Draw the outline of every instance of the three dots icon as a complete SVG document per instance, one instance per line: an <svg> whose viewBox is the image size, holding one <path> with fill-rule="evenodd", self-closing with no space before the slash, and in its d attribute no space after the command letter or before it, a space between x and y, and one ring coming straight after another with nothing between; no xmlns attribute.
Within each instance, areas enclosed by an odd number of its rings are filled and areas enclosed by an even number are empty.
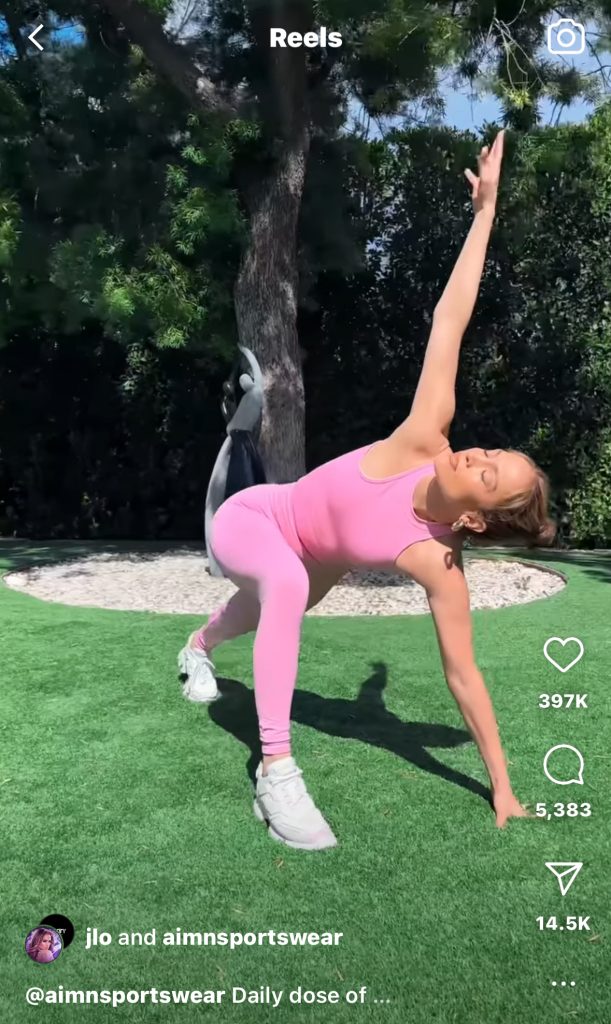
<svg viewBox="0 0 611 1024"><path fill-rule="evenodd" d="M563 981L559 982L555 981L551 981L552 987L576 987L576 981L569 981L571 982Z"/></svg>

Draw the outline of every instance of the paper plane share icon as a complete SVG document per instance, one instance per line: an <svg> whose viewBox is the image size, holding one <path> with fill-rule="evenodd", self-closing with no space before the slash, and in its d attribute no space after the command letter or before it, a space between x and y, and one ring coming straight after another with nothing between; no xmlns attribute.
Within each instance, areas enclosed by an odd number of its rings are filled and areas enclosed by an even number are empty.
<svg viewBox="0 0 611 1024"><path fill-rule="evenodd" d="M558 881L562 897L565 896L583 866L583 862L546 862L545 866L555 875Z"/></svg>

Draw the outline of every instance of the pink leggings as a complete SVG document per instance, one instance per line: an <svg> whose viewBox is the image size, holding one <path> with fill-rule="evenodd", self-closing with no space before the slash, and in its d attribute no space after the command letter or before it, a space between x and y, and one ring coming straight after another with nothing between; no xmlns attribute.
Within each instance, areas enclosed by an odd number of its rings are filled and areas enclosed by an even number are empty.
<svg viewBox="0 0 611 1024"><path fill-rule="evenodd" d="M211 547L226 576L240 588L226 604L215 612L201 632L201 638L208 651L226 641L256 630L253 654L254 689L263 753L269 755L290 752L290 712L297 677L301 624L306 610L316 604L339 578L344 570L314 562L303 548L296 533L291 507L292 484L264 484L251 487L231 497L218 510L212 522Z"/></svg>

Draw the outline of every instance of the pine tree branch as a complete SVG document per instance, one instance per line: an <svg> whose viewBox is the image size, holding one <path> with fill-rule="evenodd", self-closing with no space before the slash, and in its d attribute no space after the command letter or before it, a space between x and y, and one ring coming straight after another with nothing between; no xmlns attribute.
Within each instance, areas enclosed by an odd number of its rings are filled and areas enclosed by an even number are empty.
<svg viewBox="0 0 611 1024"><path fill-rule="evenodd" d="M171 40L165 33L161 19L151 11L139 0L98 0L101 6L107 10L117 22L123 24L131 40L140 47L151 64L177 88L197 110L203 109L234 117L238 111L238 104L235 97L226 95L207 75L205 71L187 54L181 45Z"/></svg>

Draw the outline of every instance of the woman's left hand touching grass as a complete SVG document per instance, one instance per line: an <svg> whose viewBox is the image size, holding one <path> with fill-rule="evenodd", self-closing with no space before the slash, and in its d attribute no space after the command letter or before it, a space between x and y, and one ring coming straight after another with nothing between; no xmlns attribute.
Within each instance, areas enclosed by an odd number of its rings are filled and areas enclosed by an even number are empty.
<svg viewBox="0 0 611 1024"><path fill-rule="evenodd" d="M521 804L514 795L512 791L505 791L493 794L493 805L496 817L496 825L500 828L504 828L510 818L514 818L533 817L527 808Z"/></svg>

